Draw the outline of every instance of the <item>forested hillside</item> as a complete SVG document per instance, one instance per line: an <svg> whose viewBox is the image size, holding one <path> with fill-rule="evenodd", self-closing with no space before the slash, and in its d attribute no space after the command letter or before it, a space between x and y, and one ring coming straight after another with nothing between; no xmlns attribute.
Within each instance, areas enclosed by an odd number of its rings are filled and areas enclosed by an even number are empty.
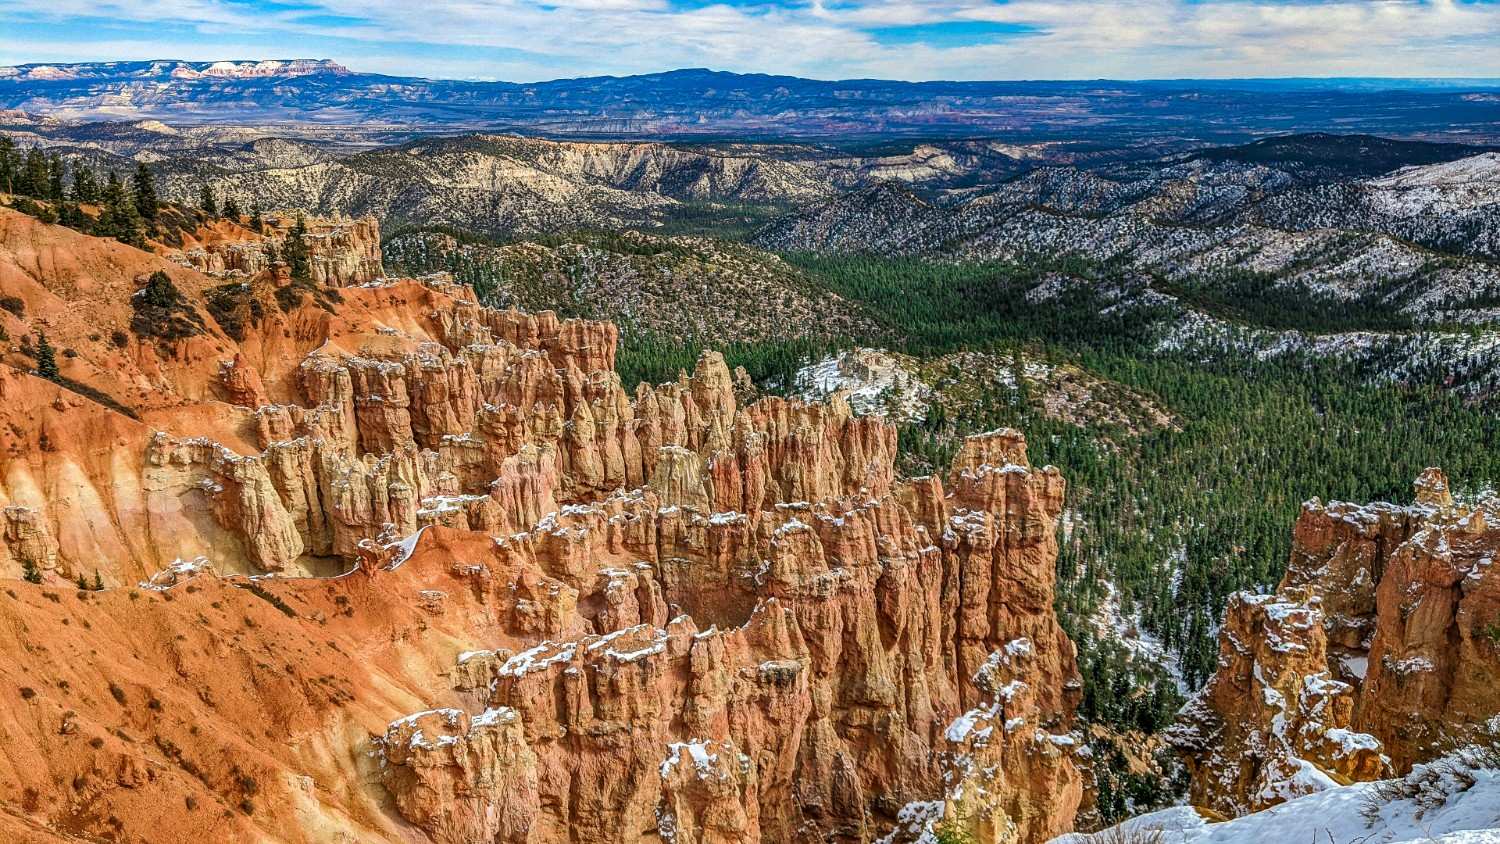
<svg viewBox="0 0 1500 844"><path fill-rule="evenodd" d="M866 304L902 351L931 356L958 349L996 349L1044 361L1072 362L1106 380L1152 397L1178 424L1128 431L1118 426L1080 426L1049 418L1013 389L1000 384L969 406L902 427L901 444L913 473L944 464L963 434L1008 425L1027 432L1038 460L1058 465L1070 482L1071 528L1059 566L1061 608L1078 633L1106 596L1117 593L1125 616L1138 612L1146 630L1180 656L1183 679L1190 688L1200 685L1216 664L1214 634L1226 596L1239 589L1265 590L1280 578L1290 547L1290 527L1303 500L1313 496L1354 500L1403 499L1413 478L1426 466L1441 465L1469 492L1500 479L1500 428L1491 401L1464 397L1437 381L1392 382L1369 362L1299 351L1278 357L1228 353L1212 356L1161 346L1164 326L1145 310L1114 307L1092 287L1079 285L1054 298L1035 296L1057 273L1002 265L942 265L910 260L794 256L792 260L840 295ZM1113 688L1095 687L1101 717L1135 717Z"/></svg>

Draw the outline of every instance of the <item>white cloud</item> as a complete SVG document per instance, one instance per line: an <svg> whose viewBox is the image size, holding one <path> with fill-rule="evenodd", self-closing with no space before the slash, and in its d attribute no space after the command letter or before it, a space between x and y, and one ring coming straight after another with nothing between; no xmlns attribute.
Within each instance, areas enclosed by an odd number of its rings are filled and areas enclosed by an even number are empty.
<svg viewBox="0 0 1500 844"><path fill-rule="evenodd" d="M1492 76L1500 66L1500 4L1427 0L1326 0L1319 2L1140 0L1109 3L1090 0L865 0L853 3L723 4L681 9L664 0L427 0L416 13L408 0L308 0L304 8L259 13L221 0L157 0L151 3L71 0L0 0L0 14L9 19L57 23L58 35L0 47L0 61L102 58L328 55L356 68L394 73L532 80L585 74L646 72L688 66L827 77L873 76L916 79L948 79L1331 75ZM970 46L883 45L868 29L946 21L979 21L1035 27L1038 32ZM68 21L83 17L196 27L190 34L101 41L68 38ZM319 16L360 20L360 24L333 27Z"/></svg>

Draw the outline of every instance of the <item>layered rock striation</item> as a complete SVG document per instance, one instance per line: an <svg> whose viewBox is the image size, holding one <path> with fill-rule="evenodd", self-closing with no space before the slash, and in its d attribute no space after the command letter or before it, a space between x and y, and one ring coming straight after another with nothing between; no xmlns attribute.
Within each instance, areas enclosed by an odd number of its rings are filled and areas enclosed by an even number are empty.
<svg viewBox="0 0 1500 844"><path fill-rule="evenodd" d="M246 278L269 270L284 257L296 222L296 217L284 214L265 216L262 231L254 231L227 220L200 227L198 231L184 234L184 243L176 247L162 247L162 254L169 260L212 276ZM374 217L305 218L306 233L301 237L309 258L308 270L312 280L319 284L340 287L369 283L384 276L379 223Z"/></svg>
<svg viewBox="0 0 1500 844"><path fill-rule="evenodd" d="M1079 687L1074 651L1052 611L1056 532L1065 487L1056 469L1030 466L1021 434L1007 430L969 437L946 477L897 478L893 425L852 415L843 400L816 405L774 397L743 404L722 355L707 353L675 382L626 390L614 371L618 332L611 324L480 308L467 290L430 278L349 287L221 333L155 343L164 393L118 412L66 387L15 371L0 377L0 393L35 410L5 431L0 563L41 579L0 592L0 689L17 689L22 704L0 714L0 793L27 796L0 807L0 829L50 841L74 836L148 840L165 822L184 837L310 841L862 841L915 839L938 823L987 844L1040 841L1069 829L1083 792L1069 732ZM70 583L97 570L108 588L98 593Z"/></svg>
<svg viewBox="0 0 1500 844"><path fill-rule="evenodd" d="M1173 738L1193 773L1192 801L1227 814L1241 815L1332 785L1377 779L1437 757L1500 712L1500 580L1493 561L1500 555L1500 502L1492 497L1455 503L1441 470L1428 469L1417 479L1413 505L1306 502L1297 523L1288 570L1275 595L1236 594L1225 614L1217 673L1181 713Z"/></svg>
<svg viewBox="0 0 1500 844"><path fill-rule="evenodd" d="M464 651L453 666L454 688L467 700L450 731L458 749L433 748L442 758L469 759L463 720L499 713L520 726L529 761L474 770L408 754L407 720L398 718L375 744L384 754L382 779L414 824L441 811L434 796L463 793L469 826L426 826L439 840L466 841L493 835L497 811L535 804L528 824L508 826L510 839L634 841L641 830L678 841L868 841L888 833L906 805L951 797L946 819L985 841L1040 841L1068 828L1082 792L1067 733L1078 685L1072 649L1051 611L1053 524L1061 505L1062 484L1055 471L1029 468L1021 438L1006 431L973 439L947 483L935 478L880 488L865 477L817 501L779 502L744 511L704 511L651 488L612 495L550 514L532 529L498 539L495 553L516 569L540 575L513 588L514 628L535 645ZM723 494L704 476L710 498Z"/></svg>

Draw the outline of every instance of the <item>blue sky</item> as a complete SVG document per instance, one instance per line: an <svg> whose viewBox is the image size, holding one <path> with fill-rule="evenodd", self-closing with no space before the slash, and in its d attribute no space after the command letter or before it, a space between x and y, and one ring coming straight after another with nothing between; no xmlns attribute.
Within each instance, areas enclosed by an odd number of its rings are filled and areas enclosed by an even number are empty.
<svg viewBox="0 0 1500 844"><path fill-rule="evenodd" d="M1500 76L1500 2L1485 0L940 0L339 0L0 0L0 63L175 58L194 60L307 57L332 58L355 69L405 75L525 81L584 75L642 73L682 67L793 74L823 78L874 77L911 79L1124 78L1263 76Z"/></svg>

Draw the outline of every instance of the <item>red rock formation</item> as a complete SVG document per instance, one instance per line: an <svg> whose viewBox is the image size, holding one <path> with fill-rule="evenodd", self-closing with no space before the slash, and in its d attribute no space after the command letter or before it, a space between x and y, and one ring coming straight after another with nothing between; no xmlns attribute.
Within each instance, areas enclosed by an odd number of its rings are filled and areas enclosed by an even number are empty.
<svg viewBox="0 0 1500 844"><path fill-rule="evenodd" d="M606 324L483 309L442 279L345 288L340 300L270 311L235 341L213 330L196 345L154 343L164 394L117 412L27 374L0 376L0 396L24 396L33 419L14 414L0 484L8 572L33 562L45 582L0 593L0 689L29 689L0 718L0 793L37 796L4 805L4 823L86 837L147 838L166 824L188 839L504 841L867 841L891 832L919 806L985 842L1040 841L1069 828L1082 791L1067 737L1079 686L1073 650L1052 613L1053 565L1064 484L1054 469L1029 467L1021 435L1005 430L969 439L947 479L897 480L895 428L847 409L769 398L742 407L722 356L706 352L690 376L627 394L613 370L617 329ZM108 584L143 583L95 594L57 584L97 566ZM195 302L209 282L186 274L179 287Z"/></svg>
<svg viewBox="0 0 1500 844"><path fill-rule="evenodd" d="M498 553L517 569L545 571L595 634L549 639L524 650L465 653L454 672L477 706L516 713L537 758L543 841L557 834L607 841L634 840L620 830L656 828L702 840L870 840L888 831L902 805L941 798L952 786L955 823L968 824L982 841L1042 840L1067 828L1082 793L1066 734L1078 685L1072 650L1051 611L1052 524L1062 500L1056 474L1028 469L1021 440L1014 438L1008 467L979 464L955 474L954 484L973 493L947 499L936 479L920 485L934 522L924 524L892 494L799 503L748 514L703 512L665 503L655 492L619 494L589 506L566 508L529 531L499 541ZM457 784L428 783L423 793L449 794ZM482 830L471 828L446 840L472 840ZM505 787L490 796L496 806L508 802ZM1013 577L1037 587L1017 589Z"/></svg>
<svg viewBox="0 0 1500 844"><path fill-rule="evenodd" d="M286 840L317 840L337 829L362 841L415 835L435 841L637 839L637 834L675 835L678 841L869 840L890 830L902 806L951 797L952 816L991 841L1039 841L1067 828L1081 792L1066 738L1076 680L1072 651L1049 608L1009 592L1009 581L1031 559L1050 571L1052 530L1029 533L1006 510L1048 520L1061 502L1056 476L1018 466L975 474L1003 478L992 511L969 511L935 479L874 499L860 496L744 514L714 514L667 506L651 491L624 493L550 514L531 530L503 538L435 526L378 551L360 572L334 579L222 580L186 565L159 579L142 604L118 590L68 597L55 612L80 619L72 647L99 650L93 628L119 638L134 677L150 676L175 658L180 681L162 706L173 717L141 720L160 740L109 744L124 767L149 773L138 783L91 790L89 808L136 831L147 814L136 794L187 793L201 806L231 806L186 818L182 827L241 837L252 827ZM121 682L115 665L57 665L17 644L0 672L51 691L87 737L112 724L109 684ZM212 662L218 649L190 641L162 649L118 632L139 623L165 632L189 623L200 637L240 627L245 661L270 659L264 679L235 692L230 685L261 672ZM46 793L88 762L60 755L42 777L16 772L4 788ZM367 764L410 830L401 832L371 807L382 798L341 772ZM37 613L39 586L1 607L33 629L52 629L58 619ZM52 752L52 733L28 731L0 751L0 759ZM309 757L288 750L239 755L265 729L273 749L313 743L325 749ZM897 499L919 500L937 519L927 524ZM39 809L26 816L55 827L64 816ZM247 714L246 708L307 713L291 718ZM348 739L356 723L375 736L368 743ZM965 654L987 653L968 677ZM496 648L455 654L455 642ZM178 654L200 648L205 656L185 665Z"/></svg>
<svg viewBox="0 0 1500 844"><path fill-rule="evenodd" d="M1193 771L1193 801L1228 814L1244 814L1338 781L1373 779L1440 755L1446 742L1465 739L1465 730L1500 713L1500 635L1500 579L1493 562L1500 550L1500 530L1494 529L1500 501L1455 504L1441 471L1429 468L1416 482L1416 503L1408 506L1307 502L1296 525L1289 568L1275 596L1236 596L1225 615L1218 670L1202 693L1186 707L1173 736Z"/></svg>

